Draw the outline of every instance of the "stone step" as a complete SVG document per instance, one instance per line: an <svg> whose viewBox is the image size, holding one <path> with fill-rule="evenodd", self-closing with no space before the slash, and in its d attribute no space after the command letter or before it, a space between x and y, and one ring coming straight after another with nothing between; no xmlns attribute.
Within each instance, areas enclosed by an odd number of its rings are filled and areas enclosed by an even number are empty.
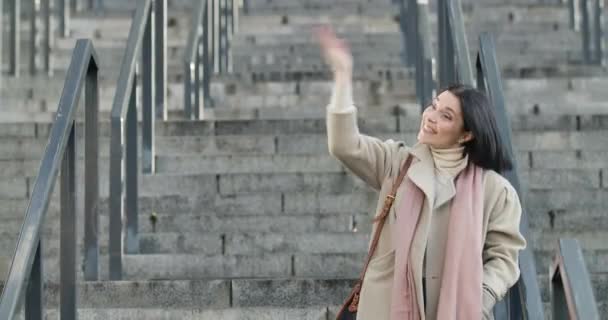
<svg viewBox="0 0 608 320"><path fill-rule="evenodd" d="M233 320L237 319L246 320L256 320L260 319L273 320L298 319L309 320L326 320L330 311L327 307L319 306L303 308L255 307L215 309L187 308L181 308L177 309L171 308L141 308L137 309L133 308L78 308L78 319L88 320L107 319L157 320ZM47 311L47 319L55 319L59 317L59 312L55 309L51 309Z"/></svg>
<svg viewBox="0 0 608 320"><path fill-rule="evenodd" d="M197 255L131 255L125 256L125 262L123 271L125 279L131 280L142 279L190 279L214 277L220 277L239 278L243 277L270 278L311 277L315 278L356 277L361 268L365 253L354 255L343 254L321 255L289 255L272 255L209 257Z"/></svg>
<svg viewBox="0 0 608 320"><path fill-rule="evenodd" d="M377 193L368 191L349 191L345 193L330 194L323 192L264 192L231 196L219 195L212 193L196 195L139 196L139 213L146 215L154 212L161 213L185 213L205 215L245 215L256 216L290 214L346 214L371 213L375 212ZM591 222L597 216L596 212L606 206L605 198L608 191L604 189L565 189L525 190L525 185L522 200L527 211L539 216L545 224L550 226L551 220L572 219L578 216L590 214ZM5 219L22 217L25 212L27 204L26 199L3 199L0 212ZM59 195L57 191L51 198L48 217L57 216L59 205ZM99 206L100 213L107 215L108 205L106 198L101 198ZM590 221L581 220L579 225L591 224Z"/></svg>
<svg viewBox="0 0 608 320"><path fill-rule="evenodd" d="M158 310L158 308L169 309L182 309L186 308L207 309L265 307L303 308L316 306L339 305L352 287L354 281L344 279L234 279L230 280L192 280L116 281L78 283L78 299L80 308L135 308ZM48 284L48 289L46 296L47 306L53 306L58 304L58 284Z"/></svg>

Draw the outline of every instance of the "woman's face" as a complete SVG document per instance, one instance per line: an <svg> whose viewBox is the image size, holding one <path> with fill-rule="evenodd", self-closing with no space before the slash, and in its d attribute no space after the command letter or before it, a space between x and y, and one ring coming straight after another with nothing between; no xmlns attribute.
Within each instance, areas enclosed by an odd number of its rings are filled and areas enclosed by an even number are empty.
<svg viewBox="0 0 608 320"><path fill-rule="evenodd" d="M464 120L459 99L452 93L446 90L440 94L432 101L431 105L427 107L423 113L420 129L418 135L418 142L440 149L459 147L463 143L470 140L472 137L471 132L464 132Z"/></svg>

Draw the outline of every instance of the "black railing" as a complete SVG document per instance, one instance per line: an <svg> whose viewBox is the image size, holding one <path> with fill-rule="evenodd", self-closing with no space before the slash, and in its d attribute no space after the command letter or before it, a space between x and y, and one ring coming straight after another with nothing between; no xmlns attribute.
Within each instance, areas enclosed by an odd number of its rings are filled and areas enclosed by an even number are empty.
<svg viewBox="0 0 608 320"><path fill-rule="evenodd" d="M400 13L400 17L406 17L400 20L399 18L401 31L405 48L405 63L411 67L415 66L416 88L416 93L421 109L424 109L432 98L435 90L435 84L433 80L433 54L430 40L429 12L428 3L423 3L416 0L399 0L398 2Z"/></svg>
<svg viewBox="0 0 608 320"><path fill-rule="evenodd" d="M21 50L22 10L27 8L28 12L30 34L28 47L29 51L28 61L30 74L34 75L41 71L47 74L51 73L50 50L51 29L50 18L50 0L32 1L28 7L24 7L20 0L6 0L9 21L8 25L9 29L7 43L5 43L3 38L4 30L1 29L6 25L3 20L4 16L3 1L0 1L0 19L0 62L2 62L3 47L7 45L8 59L8 75L16 77L22 75ZM38 18L43 19L39 25ZM40 44L36 43L40 38Z"/></svg>
<svg viewBox="0 0 608 320"><path fill-rule="evenodd" d="M213 107L213 101L210 95L210 82L213 74L231 72L232 65L230 49L231 38L238 28L239 12L238 1L232 0L203 0L198 2L193 14L193 20L184 55L184 108L186 118L194 120L203 118L203 111L205 107Z"/></svg>
<svg viewBox="0 0 608 320"><path fill-rule="evenodd" d="M140 65L142 85L142 156L141 160L143 173L155 173L155 134L155 109L157 115L166 115L165 98L166 72L155 72L166 68L166 49L165 36L155 37L156 32L166 33L166 0L139 0L131 26L116 88L111 114L110 166L109 235L109 276L111 280L120 280L122 276L122 253L139 253L138 224L138 163L137 76L136 71L140 54L143 61ZM123 217L126 217L126 245L123 251Z"/></svg>
<svg viewBox="0 0 608 320"><path fill-rule="evenodd" d="M439 51L440 55L439 60L439 87L445 87L451 84L458 83L473 86L474 83L465 26L464 25L460 0L439 0L437 9L439 29L438 27Z"/></svg>
<svg viewBox="0 0 608 320"><path fill-rule="evenodd" d="M582 54L582 62L586 64L606 65L605 47L606 36L604 28L604 0L568 0L570 27L574 30L580 32L581 36Z"/></svg>
<svg viewBox="0 0 608 320"><path fill-rule="evenodd" d="M482 33L479 38L480 44L480 50L477 57L477 82L478 88L486 92L495 109L497 124L502 140L506 147L507 152L513 164L513 169L502 173L520 195L521 190L517 167L516 158L513 151L511 135L510 120L506 108L499 65L496 56L495 44L490 34ZM528 240L528 246L520 253L519 260L521 275L517 283L509 292L507 296L495 309L495 316L497 320L516 319L544 319L543 307L537 277L533 246ZM530 239L528 215L522 202L523 213L520 223L520 229L525 238Z"/></svg>
<svg viewBox="0 0 608 320"><path fill-rule="evenodd" d="M58 109L43 156L22 227L19 236L8 276L0 303L0 319L12 319L17 312L25 289L25 319L41 320L45 317L43 312L44 302L43 289L44 285L41 235L54 187L61 169L60 192L60 305L61 319L76 319L76 214L75 117L83 86L85 91L85 171L84 193L85 213L85 245L84 278L87 282L98 280L98 201L99 197L98 162L98 112L99 108L98 77L98 61L91 40L77 40L66 78Z"/></svg>
<svg viewBox="0 0 608 320"><path fill-rule="evenodd" d="M577 240L571 239L559 239L557 252L552 266L549 275L551 282L551 301L554 320L599 320L600 318L596 301L593 289L583 255L582 251Z"/></svg>

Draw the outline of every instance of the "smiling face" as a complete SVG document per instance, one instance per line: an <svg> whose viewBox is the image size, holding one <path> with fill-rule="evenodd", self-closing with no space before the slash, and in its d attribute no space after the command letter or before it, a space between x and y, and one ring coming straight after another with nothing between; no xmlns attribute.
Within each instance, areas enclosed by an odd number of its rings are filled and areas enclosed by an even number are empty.
<svg viewBox="0 0 608 320"><path fill-rule="evenodd" d="M464 121L461 104L459 98L451 92L447 90L439 94L425 110L423 113L418 139L419 142L438 149L455 148L472 139L472 133L464 131Z"/></svg>

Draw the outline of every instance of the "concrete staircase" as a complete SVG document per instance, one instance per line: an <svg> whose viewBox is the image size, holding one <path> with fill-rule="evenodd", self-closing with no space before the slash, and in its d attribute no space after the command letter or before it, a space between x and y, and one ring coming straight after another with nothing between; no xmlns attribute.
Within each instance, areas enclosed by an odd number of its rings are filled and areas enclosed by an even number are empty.
<svg viewBox="0 0 608 320"><path fill-rule="evenodd" d="M171 122L157 122L157 174L140 176L140 254L124 256L124 281L80 283L79 310L82 319L331 319L361 268L370 232L370 219L377 195L338 164L327 152L324 116L332 85L310 33L315 24L332 20L339 32L350 39L356 62L355 101L360 109L359 123L363 133L414 143L420 119L411 71L400 63L401 39L395 19L396 9L386 0L340 0L338 5L319 0L295 1L250 1L250 13L243 17L233 44L234 73L216 77L211 90L218 107L206 113L207 121L182 121L181 56L190 22L189 0L171 2L169 34L169 105ZM608 251L605 213L608 160L607 78L600 71L575 63L579 50L578 37L566 28L567 8L556 3L536 4L522 0L505 2L486 0L479 2L463 1L469 42L474 51L478 29L496 33L507 104L512 116L516 153L524 189L522 197L531 221L544 302L549 302L547 273L558 237L574 237L581 241L603 315L608 309ZM54 44L55 76L7 81L0 91L3 103L0 112L0 234L0 275L10 260L61 89L75 38L92 37L102 62L101 108L105 117L100 127L101 231L101 279L107 279L109 120L108 116L130 21L129 4L106 0L108 10L104 15L82 14L73 18L73 35ZM45 225L45 272L48 277L48 317L57 317L59 187L55 191ZM153 213L159 218L154 225L149 218ZM559 45L546 39L559 39Z"/></svg>

